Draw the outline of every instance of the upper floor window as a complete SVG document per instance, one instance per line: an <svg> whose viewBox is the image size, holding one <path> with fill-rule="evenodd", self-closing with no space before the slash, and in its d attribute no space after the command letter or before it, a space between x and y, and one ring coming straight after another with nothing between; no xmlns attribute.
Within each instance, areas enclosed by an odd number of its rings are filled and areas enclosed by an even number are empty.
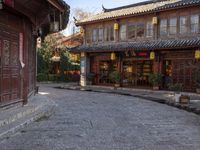
<svg viewBox="0 0 200 150"><path fill-rule="evenodd" d="M91 43L91 30L86 30L86 43Z"/></svg>
<svg viewBox="0 0 200 150"><path fill-rule="evenodd" d="M169 34L172 35L176 34L177 32L177 18L170 18L169 23Z"/></svg>
<svg viewBox="0 0 200 150"><path fill-rule="evenodd" d="M103 28L99 28L98 41L101 42L103 41Z"/></svg>
<svg viewBox="0 0 200 150"><path fill-rule="evenodd" d="M98 40L98 29L93 29L92 36L92 42L97 42Z"/></svg>
<svg viewBox="0 0 200 150"><path fill-rule="evenodd" d="M180 19L180 23L179 26L180 24L179 30L180 28L180 34L184 34L187 33L187 17L185 16L181 16Z"/></svg>
<svg viewBox="0 0 200 150"><path fill-rule="evenodd" d="M132 24L129 24L128 27L128 39L132 39L136 38L136 25Z"/></svg>
<svg viewBox="0 0 200 150"><path fill-rule="evenodd" d="M104 28L104 41L113 41L114 39L114 30L113 26L108 26Z"/></svg>
<svg viewBox="0 0 200 150"><path fill-rule="evenodd" d="M153 27L152 22L148 21L150 22L147 22L146 27L146 36L148 37L152 37L153 35Z"/></svg>
<svg viewBox="0 0 200 150"><path fill-rule="evenodd" d="M191 33L198 33L199 31L199 15L191 15L190 20L190 25Z"/></svg>
<svg viewBox="0 0 200 150"><path fill-rule="evenodd" d="M145 31L145 27L144 23L140 23L138 24L137 25L137 37L144 37Z"/></svg>
<svg viewBox="0 0 200 150"><path fill-rule="evenodd" d="M166 36L167 34L167 19L161 19L160 22L160 35L162 36Z"/></svg>
<svg viewBox="0 0 200 150"><path fill-rule="evenodd" d="M119 34L120 40L126 40L126 35L127 29L126 25L121 25L120 28Z"/></svg>

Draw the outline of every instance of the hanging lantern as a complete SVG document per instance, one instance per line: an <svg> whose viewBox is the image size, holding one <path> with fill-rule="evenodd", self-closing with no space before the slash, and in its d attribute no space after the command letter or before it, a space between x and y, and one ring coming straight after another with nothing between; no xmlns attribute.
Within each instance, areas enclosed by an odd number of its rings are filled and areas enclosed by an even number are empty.
<svg viewBox="0 0 200 150"><path fill-rule="evenodd" d="M150 60L154 60L155 58L155 52L150 52Z"/></svg>
<svg viewBox="0 0 200 150"><path fill-rule="evenodd" d="M118 30L119 28L119 24L118 23L114 23L114 30Z"/></svg>
<svg viewBox="0 0 200 150"><path fill-rule="evenodd" d="M200 59L200 50L196 50L195 53L195 59Z"/></svg>
<svg viewBox="0 0 200 150"><path fill-rule="evenodd" d="M116 59L116 55L113 51L111 54L111 60L115 60Z"/></svg>
<svg viewBox="0 0 200 150"><path fill-rule="evenodd" d="M153 17L152 19L152 23L153 25L157 25L158 23L158 18L157 17Z"/></svg>
<svg viewBox="0 0 200 150"><path fill-rule="evenodd" d="M84 28L82 27L80 27L80 33L84 34L85 32Z"/></svg>

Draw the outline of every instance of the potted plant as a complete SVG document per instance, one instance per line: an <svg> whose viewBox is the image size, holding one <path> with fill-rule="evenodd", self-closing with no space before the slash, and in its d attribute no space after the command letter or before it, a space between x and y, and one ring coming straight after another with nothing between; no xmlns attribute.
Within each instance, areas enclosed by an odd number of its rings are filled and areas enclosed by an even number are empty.
<svg viewBox="0 0 200 150"><path fill-rule="evenodd" d="M95 74L93 73L88 73L87 76L87 83L88 85L92 85L93 80L95 76Z"/></svg>
<svg viewBox="0 0 200 150"><path fill-rule="evenodd" d="M175 84L170 83L169 85L168 83L168 89L174 91L174 99L176 103L180 102L180 98L182 94L181 93L183 90L183 84L179 83L175 83Z"/></svg>
<svg viewBox="0 0 200 150"><path fill-rule="evenodd" d="M148 79L150 84L153 85L153 90L159 90L160 88L160 86L162 82L162 75L158 73L153 73L155 74L150 74Z"/></svg>
<svg viewBox="0 0 200 150"><path fill-rule="evenodd" d="M109 79L112 80L110 81L114 83L114 87L115 89L119 87L120 87L120 73L118 71L114 71L109 74Z"/></svg>
<svg viewBox="0 0 200 150"><path fill-rule="evenodd" d="M196 88L196 93L200 94L200 74L197 74L194 79L195 84Z"/></svg>

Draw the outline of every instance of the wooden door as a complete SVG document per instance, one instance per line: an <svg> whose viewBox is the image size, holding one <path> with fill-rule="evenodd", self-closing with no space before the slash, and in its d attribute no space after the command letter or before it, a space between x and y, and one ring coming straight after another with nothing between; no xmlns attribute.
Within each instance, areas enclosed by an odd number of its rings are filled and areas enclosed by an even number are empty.
<svg viewBox="0 0 200 150"><path fill-rule="evenodd" d="M16 102L20 100L20 93L21 81L20 76L19 51L19 33L18 33L11 29L0 25L0 59L0 87L1 91L0 96L0 105L7 105L7 104Z"/></svg>
<svg viewBox="0 0 200 150"><path fill-rule="evenodd" d="M183 85L185 90L188 91L193 91L195 89L194 82L194 78L195 74L200 73L200 66L199 62L194 59L187 59L183 60L173 60L173 83L182 83Z"/></svg>

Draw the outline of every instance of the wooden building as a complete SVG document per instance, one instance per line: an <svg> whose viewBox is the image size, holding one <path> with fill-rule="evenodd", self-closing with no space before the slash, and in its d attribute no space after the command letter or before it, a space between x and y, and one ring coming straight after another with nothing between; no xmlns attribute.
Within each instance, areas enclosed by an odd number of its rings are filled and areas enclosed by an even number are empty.
<svg viewBox="0 0 200 150"><path fill-rule="evenodd" d="M112 9L107 9L103 8L103 12L85 19L77 21L76 25L81 27L84 32L84 45L72 49L72 52L77 53L81 53L81 85L86 85L86 78L89 73L95 73L95 78L92 84L103 85L113 85L109 78L110 70L116 70L120 72L121 76L121 86L130 87L146 88L151 87L148 80L150 73L161 73L163 76L162 88L166 88L170 78L173 83L183 83L185 91L193 91L195 87L193 79L195 74L200 74L200 50L200 0L153 0Z"/></svg>
<svg viewBox="0 0 200 150"><path fill-rule="evenodd" d="M69 6L61 0L0 0L0 107L22 102L27 103L29 97L34 94L36 85L36 39L39 35L43 37L52 32L56 32L65 28L68 22L69 12Z"/></svg>

